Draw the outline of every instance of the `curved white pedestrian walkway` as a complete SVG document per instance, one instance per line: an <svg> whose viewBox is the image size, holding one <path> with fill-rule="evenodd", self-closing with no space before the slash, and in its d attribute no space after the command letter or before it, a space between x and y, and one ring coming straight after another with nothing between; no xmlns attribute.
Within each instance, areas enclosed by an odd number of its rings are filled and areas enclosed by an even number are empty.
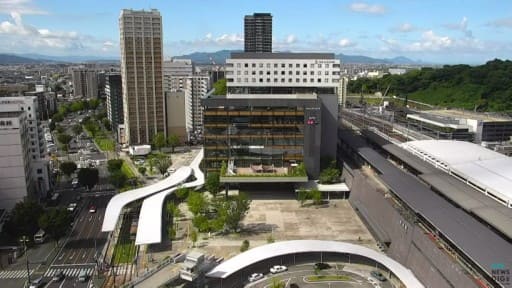
<svg viewBox="0 0 512 288"><path fill-rule="evenodd" d="M175 186L171 188L155 194L145 199L143 202L139 217L135 244L138 245L160 243L162 238L162 217L164 206L163 208L165 198L181 187L194 188L204 185L205 180L204 175L199 167L203 157L204 151L202 149L189 166L192 170L192 175L196 178L194 181Z"/></svg>

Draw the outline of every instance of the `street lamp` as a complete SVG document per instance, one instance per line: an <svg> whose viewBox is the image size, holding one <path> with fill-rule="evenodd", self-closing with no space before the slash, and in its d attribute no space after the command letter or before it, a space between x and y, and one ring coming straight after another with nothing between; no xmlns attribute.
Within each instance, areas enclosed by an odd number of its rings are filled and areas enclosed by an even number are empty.
<svg viewBox="0 0 512 288"><path fill-rule="evenodd" d="M19 241L23 243L24 247L24 251L26 258L26 263L27 275L28 285L30 285L31 281L30 277L29 262L27 250L27 242L29 242L30 241L28 237L24 236L23 235Z"/></svg>

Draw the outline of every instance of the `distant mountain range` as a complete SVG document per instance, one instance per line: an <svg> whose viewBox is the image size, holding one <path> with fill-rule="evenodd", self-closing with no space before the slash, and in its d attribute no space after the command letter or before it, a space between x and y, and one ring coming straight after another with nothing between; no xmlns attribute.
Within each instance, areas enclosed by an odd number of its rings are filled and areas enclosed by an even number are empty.
<svg viewBox="0 0 512 288"><path fill-rule="evenodd" d="M353 64L398 64L402 65L419 64L424 64L423 62L419 61L412 60L406 57L400 56L398 57L381 59L358 55L346 55L341 53L335 55L336 58L341 60L342 63ZM194 62L200 64L212 64L212 60L217 64L224 64L226 59L229 58L232 52L243 52L240 50L222 50L214 52L195 52L190 54L173 57L180 59L190 59Z"/></svg>
<svg viewBox="0 0 512 288"><path fill-rule="evenodd" d="M0 54L0 64L26 64L49 63L79 63L94 62L109 63L111 62L118 63L120 58L97 56L55 56L36 54ZM358 55L347 55L339 53L334 56L346 64L392 64L403 65L426 64L424 62L412 60L406 57L401 56L393 58L387 58L381 59ZM224 64L226 59L229 58L232 52L241 52L241 50L222 50L214 52L195 52L190 54L173 57L180 59L189 59L198 64L212 64L212 62L218 64Z"/></svg>
<svg viewBox="0 0 512 288"><path fill-rule="evenodd" d="M115 59L114 57L90 56L55 56L36 54L0 54L0 64L27 64L50 63L74 63L97 62L107 63L114 62L119 62L119 59Z"/></svg>

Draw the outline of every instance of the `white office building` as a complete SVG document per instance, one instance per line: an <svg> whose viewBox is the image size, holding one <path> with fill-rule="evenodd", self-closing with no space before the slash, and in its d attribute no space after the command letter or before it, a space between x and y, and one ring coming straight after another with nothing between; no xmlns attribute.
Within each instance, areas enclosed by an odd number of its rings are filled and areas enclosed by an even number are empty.
<svg viewBox="0 0 512 288"><path fill-rule="evenodd" d="M31 162L29 126L28 112L18 111L12 111L8 112L0 112L0 204L0 208L9 210L13 208L16 203L22 201L28 196L33 196L35 191L31 170Z"/></svg>
<svg viewBox="0 0 512 288"><path fill-rule="evenodd" d="M338 84L340 80L340 59L335 59L330 53L232 53L231 58L226 60L226 77L228 85L228 98L230 94L281 94L279 88L285 87L293 90L291 94L301 93L301 88L313 87L317 89L328 88L338 88Z"/></svg>
<svg viewBox="0 0 512 288"><path fill-rule="evenodd" d="M27 135L30 165L32 177L35 181L35 188L38 193L37 198L45 198L52 185L51 185L48 161L45 159L46 155L43 131L39 124L38 98L35 96L19 96L15 97L0 97L0 112L25 112L27 121L26 125L28 128Z"/></svg>

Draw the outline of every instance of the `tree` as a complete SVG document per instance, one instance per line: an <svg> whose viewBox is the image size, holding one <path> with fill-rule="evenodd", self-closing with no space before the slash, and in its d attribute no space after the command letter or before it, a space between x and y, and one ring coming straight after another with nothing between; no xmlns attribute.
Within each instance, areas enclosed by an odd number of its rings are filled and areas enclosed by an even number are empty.
<svg viewBox="0 0 512 288"><path fill-rule="evenodd" d="M114 186L117 188L120 188L125 186L127 180L127 176L120 170L115 170L117 171L110 172L109 178L109 182Z"/></svg>
<svg viewBox="0 0 512 288"><path fill-rule="evenodd" d="M176 231L173 226L172 223L171 225L167 227L167 236L170 240L174 240L176 236Z"/></svg>
<svg viewBox="0 0 512 288"><path fill-rule="evenodd" d="M212 230L210 221L209 221L205 215L200 214L193 217L195 218L192 219L192 223L196 229L197 228L199 232L207 232Z"/></svg>
<svg viewBox="0 0 512 288"><path fill-rule="evenodd" d="M61 113L57 113L52 116L52 122L56 123L61 122L63 121L65 116L63 116L65 115Z"/></svg>
<svg viewBox="0 0 512 288"><path fill-rule="evenodd" d="M83 132L83 127L81 126L83 125L77 124L72 127L72 132L73 130L74 135L78 135Z"/></svg>
<svg viewBox="0 0 512 288"><path fill-rule="evenodd" d="M64 133L62 133L57 135L57 140L62 144L66 145L72 140L72 136L69 135Z"/></svg>
<svg viewBox="0 0 512 288"><path fill-rule="evenodd" d="M90 133L92 137L95 137L96 135L99 131L100 130L97 123L96 124L93 120L89 120L84 123L84 128Z"/></svg>
<svg viewBox="0 0 512 288"><path fill-rule="evenodd" d="M178 198L178 199L182 200L188 198L189 192L190 192L189 188L183 187L181 187L177 189L175 193Z"/></svg>
<svg viewBox="0 0 512 288"><path fill-rule="evenodd" d="M313 201L313 202L315 205L319 205L322 204L322 195L321 190L320 192L317 188L310 190L310 196Z"/></svg>
<svg viewBox="0 0 512 288"><path fill-rule="evenodd" d="M190 234L191 240L193 243L193 247L195 247L195 243L197 242L198 238L198 234L196 230L194 229L192 229Z"/></svg>
<svg viewBox="0 0 512 288"><path fill-rule="evenodd" d="M171 148L171 152L174 153L175 147L179 146L180 145L180 141L179 137L175 134L170 134L168 137L167 142L168 144Z"/></svg>
<svg viewBox="0 0 512 288"><path fill-rule="evenodd" d="M226 80L227 79L223 78L214 83L213 86L215 90L214 93L216 95L226 95L227 93Z"/></svg>
<svg viewBox="0 0 512 288"><path fill-rule="evenodd" d="M178 206L177 207L173 201L168 201L166 205L166 211L168 216L168 220L170 220L170 218L174 218L175 219L180 217L181 213Z"/></svg>
<svg viewBox="0 0 512 288"><path fill-rule="evenodd" d="M61 172L65 175L69 177L72 173L76 171L77 167L76 163L71 161L69 161L61 163L59 167Z"/></svg>
<svg viewBox="0 0 512 288"><path fill-rule="evenodd" d="M109 131L111 130L111 124L108 118L103 118L102 121L102 123L106 130Z"/></svg>
<svg viewBox="0 0 512 288"><path fill-rule="evenodd" d="M41 215L38 219L38 223L40 228L50 235L54 240L58 242L63 236L65 236L69 229L73 220L72 216L68 210L64 208L51 208Z"/></svg>
<svg viewBox="0 0 512 288"><path fill-rule="evenodd" d="M250 245L250 242L248 240L244 240L242 243L241 247L240 248L240 252L244 252L248 250Z"/></svg>
<svg viewBox="0 0 512 288"><path fill-rule="evenodd" d="M38 224L38 218L42 215L44 211L42 206L38 203L34 201L28 201L18 202L11 212L11 216L9 220L6 224L6 230L11 235L17 238L23 236L32 237L37 231L39 229Z"/></svg>
<svg viewBox="0 0 512 288"><path fill-rule="evenodd" d="M153 145L159 150L163 147L167 146L166 145L166 139L164 133L160 132L156 134L153 139Z"/></svg>
<svg viewBox="0 0 512 288"><path fill-rule="evenodd" d="M190 211L195 215L202 213L207 209L208 205L208 201L205 197L203 193L193 191L189 193L189 195L187 199L187 203Z"/></svg>
<svg viewBox="0 0 512 288"><path fill-rule="evenodd" d="M165 154L161 153L158 153L153 155L152 160L154 165L157 169L162 175L166 173L167 170L172 164L171 158Z"/></svg>
<svg viewBox="0 0 512 288"><path fill-rule="evenodd" d="M220 209L219 214L224 220L226 228L232 231L239 231L239 224L243 219L249 210L251 201L245 193L240 193L236 196L234 196L222 203Z"/></svg>
<svg viewBox="0 0 512 288"><path fill-rule="evenodd" d="M216 196L220 191L220 177L218 173L212 172L210 173L208 173L208 174L205 185L206 189L214 196Z"/></svg>
<svg viewBox="0 0 512 288"><path fill-rule="evenodd" d="M319 182L322 184L332 184L340 182L340 171L336 167L330 166L322 171L319 177Z"/></svg>
<svg viewBox="0 0 512 288"><path fill-rule="evenodd" d="M88 101L88 106L89 108L94 110L99 106L100 102L100 100L98 99L92 99Z"/></svg>
<svg viewBox="0 0 512 288"><path fill-rule="evenodd" d="M298 191L298 192L297 196L301 206L302 207L307 200L309 196L308 193L308 191L302 188Z"/></svg>
<svg viewBox="0 0 512 288"><path fill-rule="evenodd" d="M94 168L81 168L78 172L78 177L79 183L80 183L90 189L96 185L99 179L99 174L98 169Z"/></svg>
<svg viewBox="0 0 512 288"><path fill-rule="evenodd" d="M139 168L138 166L138 171L141 175L145 175L147 169L145 168L147 167L141 166Z"/></svg>
<svg viewBox="0 0 512 288"><path fill-rule="evenodd" d="M71 104L70 109L72 112L76 112L79 111L84 110L84 102L82 101L76 101Z"/></svg>
<svg viewBox="0 0 512 288"><path fill-rule="evenodd" d="M121 159L112 159L107 161L107 167L109 172L112 173L121 170L121 168L123 164L124 161Z"/></svg>
<svg viewBox="0 0 512 288"><path fill-rule="evenodd" d="M56 130L58 134L61 134L65 132L64 126L63 128L61 125L56 125Z"/></svg>

